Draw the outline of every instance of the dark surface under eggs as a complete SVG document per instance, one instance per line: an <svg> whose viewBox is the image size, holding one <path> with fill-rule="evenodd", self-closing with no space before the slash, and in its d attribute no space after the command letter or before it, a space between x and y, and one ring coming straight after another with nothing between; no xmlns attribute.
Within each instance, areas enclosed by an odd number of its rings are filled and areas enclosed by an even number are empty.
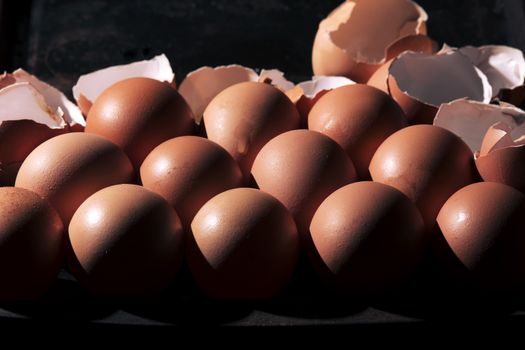
<svg viewBox="0 0 525 350"><path fill-rule="evenodd" d="M16 2L1 1L0 67L8 71L21 66L70 95L70 89L80 74L104 67L148 58L160 53L166 53L172 63L179 83L187 73L203 65L214 66L233 62L256 68L280 68L290 80L297 82L311 75L310 57L312 41L319 21L342 1L321 1L309 0L292 2L283 0L217 1L192 0L188 1L110 1L24 0ZM114 303L100 302L87 296L67 272L62 272L48 296L43 302L0 306L0 325L6 329L36 329L57 326L69 329L80 327L119 335L130 329L157 334L167 334L180 326L202 326L219 325L252 326L244 330L255 332L256 326L295 326L289 334L305 330L325 330L330 325L331 332L352 330L353 337L364 339L375 332L391 334L401 331L440 334L428 325L439 324L438 329L449 329L467 323L486 327L503 324L510 329L519 329L525 322L524 301L507 300L494 306L483 300L483 296L468 296L460 308L437 289L429 293L440 281L427 281L405 291L400 303L377 302L372 306L365 300L348 300L325 295L321 290L305 290L300 287L307 277L299 273L289 289L277 300L258 302L217 302L190 296L193 286L186 286L187 275L183 273L173 287L176 297L165 297L146 303ZM438 41L456 45L507 44L525 50L525 10L521 0L487 0L451 1L421 0L417 2L429 13L429 34Z"/></svg>

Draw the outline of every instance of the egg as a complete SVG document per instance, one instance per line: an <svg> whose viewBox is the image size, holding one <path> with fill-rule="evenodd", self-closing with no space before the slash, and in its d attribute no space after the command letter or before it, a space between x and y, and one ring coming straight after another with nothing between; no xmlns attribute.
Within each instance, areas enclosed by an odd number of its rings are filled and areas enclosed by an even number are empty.
<svg viewBox="0 0 525 350"><path fill-rule="evenodd" d="M311 219L316 209L327 196L335 190L357 180L355 168L351 160L337 143L328 137L318 132L307 130L294 130L282 134L274 138L263 147L255 159L252 169L252 175L259 189L270 194L282 202L294 217L301 235L307 234Z"/></svg>
<svg viewBox="0 0 525 350"><path fill-rule="evenodd" d="M444 272L453 279L467 283L474 282L474 285L488 291L522 291L525 284L525 237L522 232L525 224L525 196L517 190L504 184L487 182L480 182L465 187L456 192L448 199L439 212L433 245L434 256Z"/></svg>
<svg viewBox="0 0 525 350"><path fill-rule="evenodd" d="M98 96L89 110L85 131L105 137L116 144L124 150L137 170L149 152L161 143L176 136L191 134L194 130L194 119L191 110L185 101L169 83L142 77L135 77L122 80L110 86Z"/></svg>
<svg viewBox="0 0 525 350"><path fill-rule="evenodd" d="M379 182L395 187L409 197L417 206L421 212L428 229L432 227L439 210L449 196L459 189L477 180L473 157L469 147L457 136L451 132L440 127L429 125L413 125L398 131L387 138L379 147L371 160L369 170L373 181Z"/></svg>
<svg viewBox="0 0 525 350"><path fill-rule="evenodd" d="M111 142L99 136L86 133L70 133L57 136L44 142L31 152L21 165L15 183L16 187L32 190L50 202L58 212L65 226L67 226L74 212L87 197L106 186L132 181L133 169L128 158L120 148Z"/></svg>
<svg viewBox="0 0 525 350"><path fill-rule="evenodd" d="M221 92L209 103L204 112L203 117L207 137L227 150L238 163L245 178L249 177L251 167L255 157L264 144L274 137L282 133L299 127L300 118L297 110L288 97L278 89L268 84L256 82L243 82L229 87Z"/></svg>
<svg viewBox="0 0 525 350"><path fill-rule="evenodd" d="M137 298L153 296L163 291L175 277L182 261L183 235L181 223L175 211L161 196L138 185L122 184L108 187L97 192L84 201L75 213L69 226L69 238L71 246L71 253L68 257L70 269L81 285L94 295L107 298Z"/></svg>
<svg viewBox="0 0 525 350"><path fill-rule="evenodd" d="M354 163L359 178L364 179L370 178L368 167L371 159L376 150L383 141L394 132L408 125L407 120L403 112L394 100L385 93L373 87L360 84L355 84L337 88L325 94L313 107L308 116L308 126L310 130L321 132L336 141L347 153Z"/></svg>
<svg viewBox="0 0 525 350"><path fill-rule="evenodd" d="M51 287L63 263L64 243L64 234L63 225L57 213L48 202L29 190L11 187L0 187L0 301L15 301L40 298Z"/></svg>
<svg viewBox="0 0 525 350"><path fill-rule="evenodd" d="M382 295L402 285L416 270L423 257L425 245L424 224L421 215L409 198L393 187L375 182L366 181L349 184L335 191L326 198L315 212L310 227L310 232L315 248L315 254L311 256L314 265L327 284L340 293L363 295Z"/></svg>
<svg viewBox="0 0 525 350"><path fill-rule="evenodd" d="M140 169L141 180L144 187L163 196L175 209L179 215L184 227L188 228L197 211L212 197L226 190L241 186L243 182L242 174L236 162L227 151L217 144L204 138L193 136L183 136L166 141L155 148L145 159Z"/></svg>
<svg viewBox="0 0 525 350"><path fill-rule="evenodd" d="M194 280L205 294L214 298L229 299L263 299L274 297L287 284L295 267L298 254L298 238L297 229L290 213L279 201L267 193L251 188L238 188L222 192L211 199L199 210L191 224L191 233L187 253L188 265Z"/></svg>

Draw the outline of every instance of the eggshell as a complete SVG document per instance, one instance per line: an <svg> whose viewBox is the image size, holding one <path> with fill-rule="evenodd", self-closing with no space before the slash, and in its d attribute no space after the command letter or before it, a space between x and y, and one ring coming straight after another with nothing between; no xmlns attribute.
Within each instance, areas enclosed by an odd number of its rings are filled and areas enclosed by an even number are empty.
<svg viewBox="0 0 525 350"><path fill-rule="evenodd" d="M315 104L308 116L308 126L310 130L321 132L336 141L346 152L355 165L358 176L362 179L370 178L368 167L371 159L376 150L383 141L394 132L408 125L405 115L398 105L390 96L375 88L361 84L357 84L337 88L327 93Z"/></svg>
<svg viewBox="0 0 525 350"><path fill-rule="evenodd" d="M515 141L510 137L511 128L504 123L500 122L489 128L483 140L481 148L475 159L476 166L480 174L484 181L495 182L506 184L519 190L525 193L525 144L523 140L519 141Z"/></svg>
<svg viewBox="0 0 525 350"><path fill-rule="evenodd" d="M238 163L245 178L249 177L250 170L255 157L264 144L274 137L284 132L294 129L299 126L300 119L297 109L285 94L278 89L268 84L255 82L244 82L229 87L221 92L210 102L205 111L203 118L207 135L209 139L217 143L226 149Z"/></svg>
<svg viewBox="0 0 525 350"><path fill-rule="evenodd" d="M388 137L378 148L371 161L369 168L372 180L395 187L406 195L414 202L421 212L427 228L431 227L441 207L450 195L459 189L475 181L476 175L473 156L469 148L458 136L447 130L431 125L414 125L400 130Z"/></svg>
<svg viewBox="0 0 525 350"><path fill-rule="evenodd" d="M181 223L175 211L161 196L137 185L122 184L105 188L95 193L82 203L74 215L69 226L69 237L72 249L68 261L74 275L85 288L96 296L115 298L131 298L148 297L159 293L166 288L176 275L182 260L183 234Z"/></svg>
<svg viewBox="0 0 525 350"><path fill-rule="evenodd" d="M422 8L414 2L405 0L378 0L374 1L360 0L344 1L320 23L314 42L312 52L312 67L315 75L335 75L346 76L359 83L364 83L377 68L386 61L387 52L390 46L394 45L398 40L410 35L419 34L426 34L426 21L428 16Z"/></svg>
<svg viewBox="0 0 525 350"><path fill-rule="evenodd" d="M337 190L327 197L315 212L310 227L311 236L316 249L316 255L312 260L325 281L339 292L364 295L381 295L403 284L417 268L422 259L425 246L424 225L421 215L413 203L404 194L392 187L378 183L369 181L350 184Z"/></svg>
<svg viewBox="0 0 525 350"><path fill-rule="evenodd" d="M164 141L177 136L191 134L194 130L193 114L185 101L170 84L152 79L139 77L122 80L112 85L101 93L92 106L87 117L86 132L103 136L116 144L124 150L137 170L144 159L151 150Z"/></svg>
<svg viewBox="0 0 525 350"><path fill-rule="evenodd" d="M74 97L83 114L87 115L93 103L103 91L115 83L128 78L137 77L144 77L154 79L163 82L169 82L175 89L175 76L168 59L163 53L148 60L144 60L123 65L112 66L92 72L80 76L72 91Z"/></svg>
<svg viewBox="0 0 525 350"><path fill-rule="evenodd" d="M189 228L192 219L205 202L214 196L226 190L241 186L243 181L242 174L237 164L227 151L212 141L197 136L182 136L164 142L158 146L147 156L140 169L140 174L143 186L148 189L161 195L173 206L180 217L184 227Z"/></svg>
<svg viewBox="0 0 525 350"><path fill-rule="evenodd" d="M35 192L44 198L48 199L58 212L64 224L68 225L72 215L82 202L93 193L107 186L131 181L133 170L129 160L120 148L111 142L99 136L86 133L70 133L57 136L43 143L30 153L21 166L16 181L16 187L25 188Z"/></svg>
<svg viewBox="0 0 525 350"><path fill-rule="evenodd" d="M394 59L402 53L406 51L429 53L434 53L438 51L437 43L425 35L417 34L419 35L410 35L399 40L389 48L386 59L388 60L378 68L370 77L366 84L375 87L386 93L389 93L388 85L387 81L388 81L389 70L390 66Z"/></svg>
<svg viewBox="0 0 525 350"><path fill-rule="evenodd" d="M52 285L63 263L64 241L64 234L63 225L58 215L48 202L32 192L24 189L11 187L0 187L0 301L17 301L27 299L35 299L43 295Z"/></svg>
<svg viewBox="0 0 525 350"><path fill-rule="evenodd" d="M295 105L301 117L301 127L307 128L308 114L315 103L327 92L342 86L355 84L353 81L345 77L333 76L314 76L311 80L302 82L290 89L286 91L286 94Z"/></svg>
<svg viewBox="0 0 525 350"><path fill-rule="evenodd" d="M277 199L259 190L247 188L238 188L223 192L209 200L197 213L191 225L192 234L188 242L188 264L193 277L205 294L214 298L239 299L263 299L273 297L287 284L295 267L298 253L298 239L297 228L289 212Z"/></svg>
<svg viewBox="0 0 525 350"><path fill-rule="evenodd" d="M389 68L389 74L387 82L390 94L403 110L412 123L431 123L435 116L438 108L441 104L464 98L485 103L489 103L492 97L492 88L486 75L473 64L470 59L455 49L446 46L436 54L432 54L421 52L404 52L394 59Z"/></svg>
<svg viewBox="0 0 525 350"><path fill-rule="evenodd" d="M465 282L474 282L477 286L490 291L522 291L525 284L525 237L522 232L525 224L525 196L517 190L503 184L487 182L481 182L464 187L452 195L442 207L437 217L437 227L435 241L433 245L435 256L444 272L454 279Z"/></svg>
<svg viewBox="0 0 525 350"><path fill-rule="evenodd" d="M79 109L58 90L21 69L18 69L12 73L4 73L0 78L0 131L0 186L10 186L14 185L18 170L24 160L31 151L44 141L58 135L75 130L82 131L85 122Z"/></svg>
<svg viewBox="0 0 525 350"><path fill-rule="evenodd" d="M327 196L335 190L347 184L357 180L355 168L351 160L337 143L328 137L318 132L307 130L294 130L282 134L274 138L263 147L257 156L252 168L252 175L259 188L280 200L291 213L295 220L301 235L307 235L311 219L316 209Z"/></svg>

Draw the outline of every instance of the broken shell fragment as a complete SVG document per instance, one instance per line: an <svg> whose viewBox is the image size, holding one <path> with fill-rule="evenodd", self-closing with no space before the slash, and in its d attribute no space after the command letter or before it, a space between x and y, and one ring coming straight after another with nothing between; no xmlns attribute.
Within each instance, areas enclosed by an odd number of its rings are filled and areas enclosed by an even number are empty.
<svg viewBox="0 0 525 350"><path fill-rule="evenodd" d="M284 92L294 87L293 84L284 77L284 73L276 69L262 70L258 75L254 69L235 64L215 67L214 68L206 66L189 73L180 85L178 90L190 106L196 119L196 123L200 125L204 111L213 98L226 88L241 82L264 82L269 81L271 85L275 86Z"/></svg>
<svg viewBox="0 0 525 350"><path fill-rule="evenodd" d="M523 192L525 191L525 141L522 136L515 140L511 135L512 128L503 122L498 122L487 130L481 146L481 150L475 160L478 171L483 179L485 181L502 183L513 187ZM522 126L521 131L525 131Z"/></svg>
<svg viewBox="0 0 525 350"><path fill-rule="evenodd" d="M502 89L514 89L524 84L525 80L525 59L521 50L503 45L489 45L479 47L467 46L460 48L459 51L470 59L474 65L486 75L491 86L492 86L493 96L498 96Z"/></svg>
<svg viewBox="0 0 525 350"><path fill-rule="evenodd" d="M470 148L473 153L480 151L483 139L490 127L496 123L501 122L505 123L512 131L513 139L518 138L520 133L525 134L525 112L513 106L506 104L499 105L487 104L479 102L462 99L443 104L442 103L435 117L433 124L449 130L459 136Z"/></svg>
<svg viewBox="0 0 525 350"><path fill-rule="evenodd" d="M426 34L426 21L428 17L425 11L414 2L406 0L350 0L344 2L325 18L320 24L313 44L312 57L313 71L315 75L327 75L346 76L355 81L365 83L378 67L387 61L387 50L399 40L407 36L417 34Z"/></svg>
<svg viewBox="0 0 525 350"><path fill-rule="evenodd" d="M79 109L63 94L57 89L41 81L20 68L11 74L5 72L0 78L0 130L0 186L13 185L20 166L29 153L43 142L62 133L70 131L82 131L85 125L85 121Z"/></svg>
<svg viewBox="0 0 525 350"><path fill-rule="evenodd" d="M153 57L151 60L145 60L123 65L112 66L80 76L76 84L73 88L73 95L83 114L87 116L92 104L99 95L107 88L117 82L128 78L137 77L144 77L170 83L175 87L175 77L168 58L164 54Z"/></svg>
<svg viewBox="0 0 525 350"><path fill-rule="evenodd" d="M308 117L308 114L317 101L327 92L342 86L355 84L356 83L346 77L332 76L313 76L312 80L301 82L285 93L296 106L302 120L301 125L306 128L306 121Z"/></svg>
<svg viewBox="0 0 525 350"><path fill-rule="evenodd" d="M431 123L440 105L462 98L489 103L492 97L492 89L485 74L475 67L469 59L457 50L447 48L434 55L425 53L404 52L393 61L389 69L388 86L391 96L396 100L412 123Z"/></svg>
<svg viewBox="0 0 525 350"><path fill-rule="evenodd" d="M387 61L376 70L368 80L367 85L375 87L387 93L389 93L387 81L388 79L390 65L397 56L406 51L418 52L431 54L435 53L439 50L436 42L427 36L419 34L420 35L411 35L401 39L392 45L387 51Z"/></svg>

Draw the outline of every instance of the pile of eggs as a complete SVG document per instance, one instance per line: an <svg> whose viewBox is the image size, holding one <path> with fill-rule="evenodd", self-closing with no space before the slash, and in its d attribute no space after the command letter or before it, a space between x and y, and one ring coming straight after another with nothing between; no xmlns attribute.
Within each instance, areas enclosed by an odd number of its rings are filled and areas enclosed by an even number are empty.
<svg viewBox="0 0 525 350"><path fill-rule="evenodd" d="M525 237L521 223L525 218L525 198L522 185L524 154L521 141L508 136L521 125L517 116L510 128L503 117L494 117L477 135L465 138L458 123L445 123L453 113L444 113L451 103L466 103L479 109L463 118L475 120L485 111L502 116L522 112L516 107L465 100L443 102L443 109L404 93L401 77L394 78L396 61L411 54L437 55L425 34L426 13L409 0L389 0L388 6L396 5L401 18L413 23L413 34L378 40L396 49L370 62L357 62L337 44L348 39L330 31L336 12L321 23L314 47L313 64L317 74L347 76L318 78L296 86L276 83L283 77L270 72L258 74L239 66L205 69L188 76L177 91L172 78L160 79L145 73L122 73L100 80L108 71L94 72L88 89L75 94L79 108L62 99L59 127L39 122L36 116L10 119L0 115L0 230L0 301L34 299L46 293L64 266L88 292L98 297L139 298L157 295L167 289L186 264L196 285L209 297L224 299L265 299L277 296L290 281L301 258L307 261L327 290L343 294L380 295L405 283L429 256L451 279L472 281L480 290L520 291L525 285ZM20 71L4 76L0 98L10 90L34 87L45 96L53 88ZM373 16L385 1L347 1L336 10L346 15L348 36L353 34L352 11ZM480 148L473 150L469 140L477 137ZM440 55L458 58L449 50ZM402 50L400 41L410 45Z"/></svg>

